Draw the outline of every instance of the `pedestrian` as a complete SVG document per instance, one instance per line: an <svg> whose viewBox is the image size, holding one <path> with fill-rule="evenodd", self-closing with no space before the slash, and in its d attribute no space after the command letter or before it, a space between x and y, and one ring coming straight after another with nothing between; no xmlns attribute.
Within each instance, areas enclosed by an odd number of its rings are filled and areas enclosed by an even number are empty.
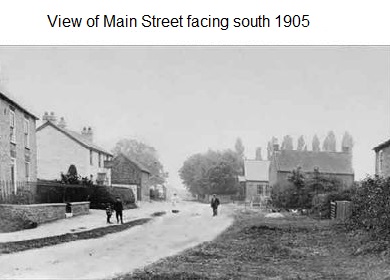
<svg viewBox="0 0 390 280"><path fill-rule="evenodd" d="M111 224L110 218L111 218L113 210L112 212L112 208L110 203L109 202L106 208L107 222L107 223Z"/></svg>
<svg viewBox="0 0 390 280"><path fill-rule="evenodd" d="M117 197L115 202L114 203L114 209L116 213L117 224L118 222L119 224L119 220L120 220L122 225L123 223L123 205L121 199L118 197Z"/></svg>
<svg viewBox="0 0 390 280"><path fill-rule="evenodd" d="M219 199L216 196L216 194L213 194L213 196L211 200L211 206L213 210L213 216L217 216L218 213L217 210L220 203Z"/></svg>
<svg viewBox="0 0 390 280"><path fill-rule="evenodd" d="M179 211L177 205L179 201L179 199L176 193L174 193L172 199L171 198L172 206L172 213L178 213Z"/></svg>

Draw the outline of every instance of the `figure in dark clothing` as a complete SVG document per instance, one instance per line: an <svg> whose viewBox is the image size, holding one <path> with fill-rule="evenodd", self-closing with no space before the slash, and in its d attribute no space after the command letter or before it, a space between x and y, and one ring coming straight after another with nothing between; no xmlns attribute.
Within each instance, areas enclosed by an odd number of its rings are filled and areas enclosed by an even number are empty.
<svg viewBox="0 0 390 280"><path fill-rule="evenodd" d="M122 225L123 223L123 206L122 202L119 197L117 197L115 202L114 205L114 209L116 213L117 224L118 222L119 224L119 218L121 222Z"/></svg>
<svg viewBox="0 0 390 280"><path fill-rule="evenodd" d="M111 219L112 213L113 212L110 204L109 203L106 209L107 221L107 223L111 224L110 217Z"/></svg>
<svg viewBox="0 0 390 280"><path fill-rule="evenodd" d="M217 210L220 203L219 199L217 198L215 194L214 194L211 200L211 206L213 210L213 216L217 216L218 213Z"/></svg>

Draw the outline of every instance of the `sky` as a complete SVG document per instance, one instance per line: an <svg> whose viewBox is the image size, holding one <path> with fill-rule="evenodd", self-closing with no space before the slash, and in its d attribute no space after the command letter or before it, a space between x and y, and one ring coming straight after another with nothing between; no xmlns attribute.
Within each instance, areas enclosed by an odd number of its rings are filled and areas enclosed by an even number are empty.
<svg viewBox="0 0 390 280"><path fill-rule="evenodd" d="M245 156L249 159L254 158L256 148L261 147L265 159L267 143L274 135L281 144L284 134L292 135L295 147L299 136L303 134L310 151L312 138L316 133L322 142L329 130L335 131L339 150L343 133L347 131L354 137L353 164L356 179L364 178L368 174L374 174L374 153L371 148L390 138L390 47L365 46L299 47L200 46L148 47L113 46L109 47L63 47L0 47L0 87L29 109L41 117L45 111L54 112L59 117L64 117L69 129L80 130L85 126L93 127L95 143L110 151L121 138L134 138L155 147L165 168L169 173L169 185L176 188L181 186L178 170L190 155L212 149L222 150L234 147L237 136L241 138L245 147Z"/></svg>

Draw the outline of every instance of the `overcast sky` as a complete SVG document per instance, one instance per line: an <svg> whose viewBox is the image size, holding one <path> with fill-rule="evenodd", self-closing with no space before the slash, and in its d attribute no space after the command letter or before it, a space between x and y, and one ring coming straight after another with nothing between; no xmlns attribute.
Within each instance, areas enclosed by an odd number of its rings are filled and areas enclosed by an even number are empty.
<svg viewBox="0 0 390 280"><path fill-rule="evenodd" d="M329 130L333 130L337 136L339 150L343 131L349 131L356 142L353 153L355 174L358 179L374 172L374 146L390 138L390 47L0 47L0 59L3 87L40 117L46 111L54 111L56 115L65 117L70 129L81 130L83 126L93 126L95 134L96 143L111 150L119 139L129 137L143 141L157 149L161 160L170 175L169 182L177 188L181 183L177 172L186 158L192 154L213 149L233 148L237 137L242 137L247 158L254 158L256 147L262 147L265 159L267 141L274 135L281 141L284 135L289 134L294 138L294 146L299 135L304 135L310 150L312 137L316 133L322 141Z"/></svg>

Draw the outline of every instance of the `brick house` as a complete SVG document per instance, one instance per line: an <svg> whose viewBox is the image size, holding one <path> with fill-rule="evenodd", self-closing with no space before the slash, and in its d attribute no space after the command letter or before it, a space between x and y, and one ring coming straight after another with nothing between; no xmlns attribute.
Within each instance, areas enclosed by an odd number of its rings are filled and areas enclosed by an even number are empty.
<svg viewBox="0 0 390 280"><path fill-rule="evenodd" d="M271 188L272 186L278 185L283 188L283 187L292 184L288 180L293 170L300 167L302 172L307 176L314 174L314 169L317 168L322 175L339 179L345 188L352 186L354 182L354 172L352 166L352 153L348 148L343 148L343 152L314 151L288 150L279 150L277 143L274 147L274 151L271 158L269 178Z"/></svg>
<svg viewBox="0 0 390 280"><path fill-rule="evenodd" d="M112 165L112 186L123 187L131 188L136 195L137 201L150 201L150 171L140 163L128 158L124 154L120 154L113 158Z"/></svg>
<svg viewBox="0 0 390 280"><path fill-rule="evenodd" d="M373 148L375 152L375 174L379 176L389 177L390 175L390 140L387 141Z"/></svg>
<svg viewBox="0 0 390 280"><path fill-rule="evenodd" d="M61 173L66 173L70 165L75 165L80 176L91 178L93 182L99 185L111 185L111 170L107 164L112 160L113 154L94 144L93 139L93 132L91 128L84 128L80 133L68 129L63 118L58 122L53 112L49 116L46 112L43 118L44 123L38 128L36 133L37 137L38 157L37 156L38 166L38 179L49 180L53 180L60 179Z"/></svg>
<svg viewBox="0 0 390 280"><path fill-rule="evenodd" d="M10 182L16 191L17 182L35 182L37 178L37 158L36 135L35 130L37 117L10 97L4 93L0 92L0 182Z"/></svg>
<svg viewBox="0 0 390 280"><path fill-rule="evenodd" d="M244 160L244 192L245 200L253 202L256 201L261 201L266 200L270 197L269 178L269 169L270 163L269 161L251 160Z"/></svg>

